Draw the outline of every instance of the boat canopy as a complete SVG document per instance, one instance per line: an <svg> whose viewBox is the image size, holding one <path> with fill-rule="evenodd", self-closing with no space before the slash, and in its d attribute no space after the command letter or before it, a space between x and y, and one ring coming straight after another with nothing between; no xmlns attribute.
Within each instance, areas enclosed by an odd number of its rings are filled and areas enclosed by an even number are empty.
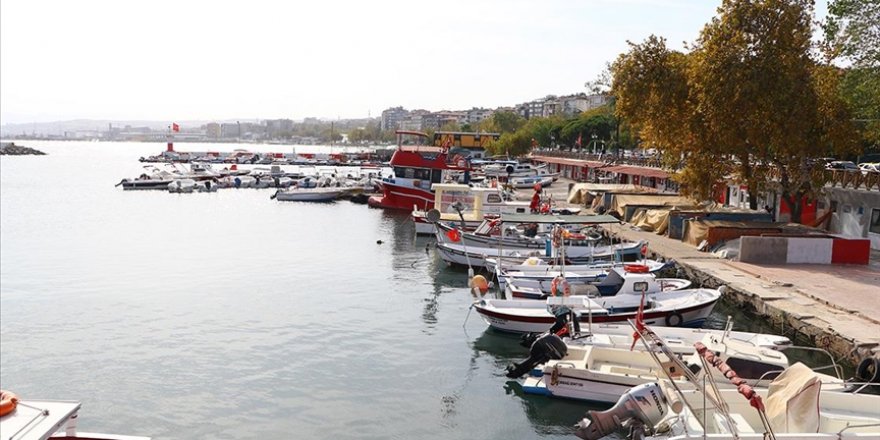
<svg viewBox="0 0 880 440"><path fill-rule="evenodd" d="M501 221L504 223L538 223L561 224L605 224L620 223L620 220L610 215L557 215L535 214L501 214Z"/></svg>

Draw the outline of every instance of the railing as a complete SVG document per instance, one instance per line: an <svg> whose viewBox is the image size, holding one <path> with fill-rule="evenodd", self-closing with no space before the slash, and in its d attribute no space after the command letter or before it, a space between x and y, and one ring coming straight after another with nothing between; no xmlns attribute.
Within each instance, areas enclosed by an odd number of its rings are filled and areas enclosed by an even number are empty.
<svg viewBox="0 0 880 440"><path fill-rule="evenodd" d="M662 165L658 158L650 157L630 157L616 156L612 153L604 154L596 154L584 152L555 150L537 150L533 152L533 156L553 157L598 162L603 162L603 166L626 165L659 168L674 172L682 168L683 164L670 168ZM823 181L826 187L833 187L880 191L880 173L851 170L820 170L815 171L821 174L817 178ZM778 179L779 175L771 170L768 176L772 179Z"/></svg>
<svg viewBox="0 0 880 440"><path fill-rule="evenodd" d="M556 157L561 158L590 161L601 162L611 165L627 165L657 168L663 168L659 159L652 157L630 157L618 156L612 153L600 154L582 152L555 150L537 150L531 154L537 156Z"/></svg>

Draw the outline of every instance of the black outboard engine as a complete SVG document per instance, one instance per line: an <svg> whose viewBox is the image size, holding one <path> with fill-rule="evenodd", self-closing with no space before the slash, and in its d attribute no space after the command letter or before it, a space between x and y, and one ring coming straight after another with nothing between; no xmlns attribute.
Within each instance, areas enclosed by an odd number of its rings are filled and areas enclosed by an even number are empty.
<svg viewBox="0 0 880 440"><path fill-rule="evenodd" d="M547 332L537 333L527 333L522 336L519 344L530 349L536 340L548 334L557 334L570 323L572 323L572 330L574 335L580 333L580 325L574 312L566 306L560 306L553 311L556 321L552 327Z"/></svg>
<svg viewBox="0 0 880 440"><path fill-rule="evenodd" d="M529 372L536 366L551 360L558 360L567 355L567 347L563 340L555 334L549 333L536 340L532 345L530 349L530 357L521 362L508 366L506 377L510 378L518 378Z"/></svg>

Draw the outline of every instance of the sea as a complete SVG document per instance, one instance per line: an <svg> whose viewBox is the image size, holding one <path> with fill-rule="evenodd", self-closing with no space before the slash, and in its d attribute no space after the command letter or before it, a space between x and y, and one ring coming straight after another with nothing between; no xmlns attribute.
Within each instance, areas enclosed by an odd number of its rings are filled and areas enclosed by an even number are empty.
<svg viewBox="0 0 880 440"><path fill-rule="evenodd" d="M150 436L156 439L573 439L574 424L596 405L524 394L518 382L504 377L505 367L528 356L518 337L493 331L471 309L466 271L445 266L431 246L433 239L417 237L407 213L389 212L345 201L323 204L271 201L272 189L227 189L212 193L172 194L162 191L125 191L113 185L144 172L138 158L160 153L166 145L155 143L15 141L46 152L48 156L3 156L0 160L0 385L26 399L81 400L79 430ZM721 329L728 315L736 315L736 329L773 331L727 304L720 304L706 325ZM230 151L240 144L176 144L179 151ZM246 145L250 150L290 152L291 146ZM296 152L328 152L328 146L297 146Z"/></svg>

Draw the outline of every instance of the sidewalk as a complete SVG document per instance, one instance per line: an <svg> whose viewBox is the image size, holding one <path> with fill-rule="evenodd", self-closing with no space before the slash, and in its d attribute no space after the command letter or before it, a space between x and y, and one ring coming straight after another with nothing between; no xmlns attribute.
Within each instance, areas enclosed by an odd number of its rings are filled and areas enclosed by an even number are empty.
<svg viewBox="0 0 880 440"><path fill-rule="evenodd" d="M763 266L720 259L711 254L698 251L688 244L636 228L626 224L605 227L627 240L645 240L649 242L649 253L675 260L695 283L713 287L727 286L721 291L736 303L754 309L756 313L795 328L802 334L810 337L816 345L827 349L840 358L854 364L866 356L880 356L880 261L874 259L869 266L843 265L789 265Z"/></svg>

